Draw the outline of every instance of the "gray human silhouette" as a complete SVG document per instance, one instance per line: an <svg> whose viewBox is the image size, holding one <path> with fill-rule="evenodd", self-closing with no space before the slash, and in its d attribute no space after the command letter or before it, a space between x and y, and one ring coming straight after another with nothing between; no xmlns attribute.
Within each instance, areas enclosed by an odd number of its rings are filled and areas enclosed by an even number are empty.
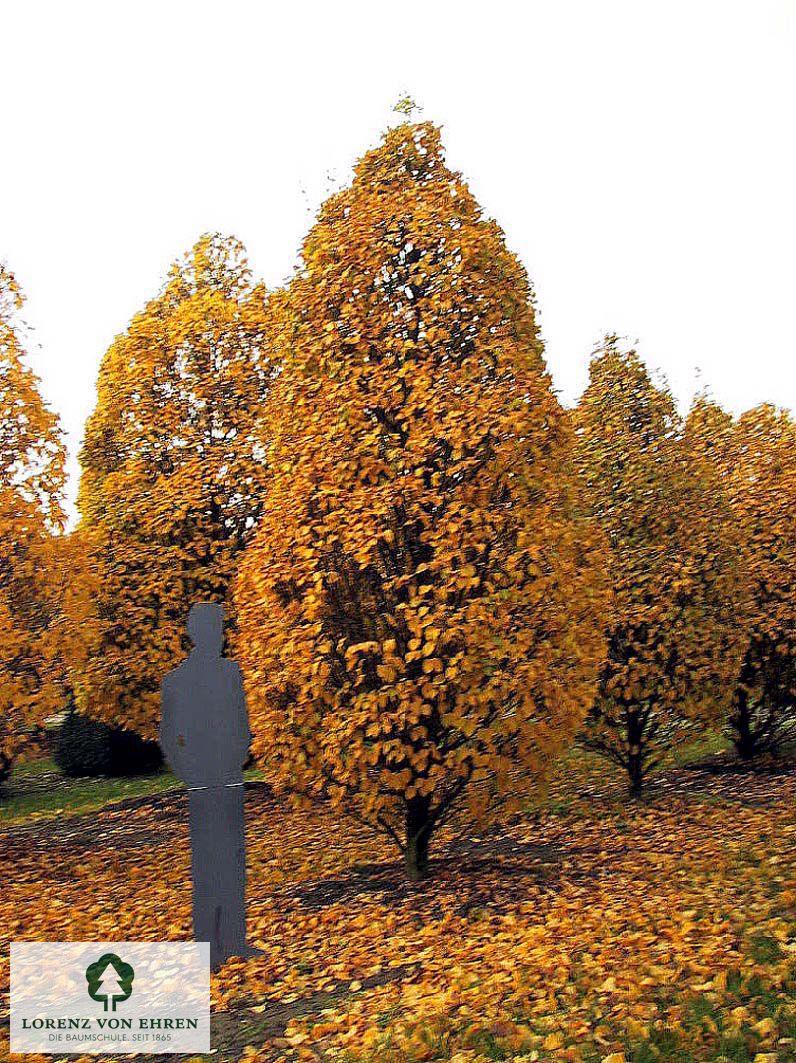
<svg viewBox="0 0 796 1063"><path fill-rule="evenodd" d="M194 647L189 656L162 680L160 742L167 763L188 788L190 833L192 850L192 888L194 939L210 944L211 967L217 968L231 956L250 956L258 952L246 945L245 912L245 857L243 767L248 755L250 735L240 668L235 661L222 657L224 614L220 604L194 604L189 613L187 630Z"/></svg>

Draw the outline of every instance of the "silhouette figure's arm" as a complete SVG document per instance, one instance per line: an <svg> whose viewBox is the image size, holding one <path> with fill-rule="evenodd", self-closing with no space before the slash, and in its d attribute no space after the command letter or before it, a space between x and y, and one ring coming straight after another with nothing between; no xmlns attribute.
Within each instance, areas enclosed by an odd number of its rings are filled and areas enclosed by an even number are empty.
<svg viewBox="0 0 796 1063"><path fill-rule="evenodd" d="M242 767L248 759L251 736L248 717L245 700L245 696L240 669L237 668L237 726L240 744L240 763Z"/></svg>
<svg viewBox="0 0 796 1063"><path fill-rule="evenodd" d="M168 765L176 776L183 778L181 750L178 743L175 722L175 710L167 677L161 684L161 716L159 738L161 749Z"/></svg>

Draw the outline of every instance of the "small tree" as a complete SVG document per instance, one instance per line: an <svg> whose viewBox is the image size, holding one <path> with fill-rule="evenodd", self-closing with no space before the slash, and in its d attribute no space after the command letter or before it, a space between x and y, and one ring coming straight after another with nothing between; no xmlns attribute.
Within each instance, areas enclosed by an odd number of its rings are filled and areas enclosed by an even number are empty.
<svg viewBox="0 0 796 1063"><path fill-rule="evenodd" d="M446 167L436 127L405 122L359 162L352 186L327 201L303 248L303 267L287 293L292 319L284 346L291 351L271 398L272 445L266 510L235 585L239 627L237 652L244 664L257 754L276 788L320 799L386 833L402 849L410 878L426 875L432 834L457 813L483 818L500 803L527 793L573 736L589 703L603 646L598 619L607 606L595 536L582 514L571 467L571 421L554 396L544 365L527 278L494 222L485 220L461 177Z"/></svg>
<svg viewBox="0 0 796 1063"><path fill-rule="evenodd" d="M25 330L19 314L24 300L11 272L0 265L0 539L4 545L0 559L0 782L7 776L32 727L59 707L60 694L52 679L54 598L50 583L58 533L63 527L62 497L65 454L57 417L47 408L41 396L38 380L26 363Z"/></svg>
<svg viewBox="0 0 796 1063"><path fill-rule="evenodd" d="M256 525L263 499L262 411L275 368L268 340L268 304L263 290L253 284L242 246L232 239L206 235L171 270L162 289L109 348L100 369L97 406L86 428L79 501L82 519L79 532L94 571L93 614L83 675L77 693L80 710L110 725L127 728L150 740L157 737L160 679L185 651L185 618L194 600L223 600L238 557Z"/></svg>
<svg viewBox="0 0 796 1063"><path fill-rule="evenodd" d="M645 778L673 744L698 727L720 717L740 654L742 634L735 623L743 596L737 580L739 545L718 473L689 443L668 389L653 384L635 351L621 351L616 337L608 337L591 359L589 383L577 410L579 437L577 458L592 511L609 540L616 617L607 631L609 653L602 667L598 695L589 717L584 743L626 770L632 795L640 794Z"/></svg>

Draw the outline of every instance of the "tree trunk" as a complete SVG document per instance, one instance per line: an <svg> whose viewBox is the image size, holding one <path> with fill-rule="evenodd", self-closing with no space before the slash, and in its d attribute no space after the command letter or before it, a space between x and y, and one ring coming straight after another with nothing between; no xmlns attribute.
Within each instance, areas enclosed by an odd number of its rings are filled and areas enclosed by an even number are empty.
<svg viewBox="0 0 796 1063"><path fill-rule="evenodd" d="M640 711L635 710L628 713L627 722L627 736L628 740L627 765L629 784L629 791L631 796L638 797L642 792L644 776L644 720Z"/></svg>
<svg viewBox="0 0 796 1063"><path fill-rule="evenodd" d="M406 805L405 836L405 865L407 877L412 881L419 881L427 877L429 848L431 833L430 808L430 797L419 795L408 800Z"/></svg>
<svg viewBox="0 0 796 1063"><path fill-rule="evenodd" d="M749 707L746 691L739 691L736 698L736 711L731 721L732 726L735 730L734 745L741 760L748 761L754 758L758 752L756 738L751 727L751 713Z"/></svg>
<svg viewBox="0 0 796 1063"><path fill-rule="evenodd" d="M638 752L631 752L628 756L628 761L627 766L629 781L629 791L631 796L636 797L641 795L643 787L643 763L640 751Z"/></svg>

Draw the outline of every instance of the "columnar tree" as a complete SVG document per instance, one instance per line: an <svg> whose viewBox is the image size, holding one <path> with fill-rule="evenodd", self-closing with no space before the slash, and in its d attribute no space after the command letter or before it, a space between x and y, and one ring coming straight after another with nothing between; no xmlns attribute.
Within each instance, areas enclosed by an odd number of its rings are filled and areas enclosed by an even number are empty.
<svg viewBox="0 0 796 1063"><path fill-rule="evenodd" d="M571 421L555 398L545 367L527 277L494 222L484 218L461 176L446 167L436 127L405 122L360 160L351 186L328 200L303 247L303 266L289 288L288 358L271 398L272 444L266 509L236 581L239 657L243 660L257 752L274 786L310 798L320 798L389 835L403 851L411 878L426 874L431 835L457 813L478 817L531 789L554 757L572 738L591 699L603 645L599 621L607 604L594 532L583 517L571 467Z"/></svg>
<svg viewBox="0 0 796 1063"><path fill-rule="evenodd" d="M81 458L80 531L96 572L93 635L80 696L82 710L107 723L134 730L147 738L157 737L159 680L183 652L187 611L194 600L223 600L238 557L251 534L261 510L264 467L260 417L275 368L268 340L269 305L263 290L253 284L242 246L232 239L206 235L172 268L162 289L112 344L101 365L96 408L88 423Z"/></svg>
<svg viewBox="0 0 796 1063"><path fill-rule="evenodd" d="M646 776L675 742L710 721L720 719L739 660L742 634L735 622L744 597L738 581L739 544L718 473L689 444L669 389L654 384L635 351L622 351L615 337L608 337L591 359L589 383L577 409L578 438L577 457L590 507L608 539L616 615L607 629L608 653L601 670L598 695L587 721L584 743L618 764L627 772L631 793L639 794Z"/></svg>
<svg viewBox="0 0 796 1063"><path fill-rule="evenodd" d="M741 415L733 426L730 449L723 467L731 491L733 512L744 541L744 563L751 599L746 629L747 639L729 717L732 738L740 756L746 760L767 752L777 752L783 741L796 733L796 496L796 424L787 412L764 404Z"/></svg>
<svg viewBox="0 0 796 1063"><path fill-rule="evenodd" d="M23 299L12 272L0 265L0 539L4 545L0 558L0 781L5 778L30 729L59 706L59 685L53 681L52 627L55 608L50 581L57 533L62 529L64 518L62 507L65 453L57 418L45 405L39 389L39 381L27 364L24 326L20 316Z"/></svg>

